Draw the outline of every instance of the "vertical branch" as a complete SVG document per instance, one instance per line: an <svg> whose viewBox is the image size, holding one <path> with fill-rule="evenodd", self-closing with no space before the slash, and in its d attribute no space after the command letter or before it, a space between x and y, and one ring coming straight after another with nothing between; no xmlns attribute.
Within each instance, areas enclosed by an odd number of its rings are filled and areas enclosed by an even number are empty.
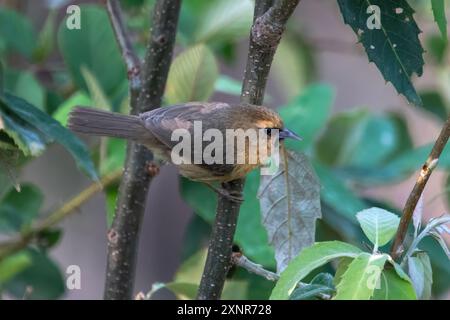
<svg viewBox="0 0 450 320"><path fill-rule="evenodd" d="M284 30L286 22L293 12L300 0L255 0L254 21L250 33L250 39L248 57L244 78L240 103L261 105L263 101L265 88L273 57ZM219 299L223 288L226 276L231 264L232 245L240 208L240 204L232 201L228 197L219 196L215 221L209 245L207 259L204 269L198 293L198 299ZM241 195L246 181L242 179L225 183L221 186L230 194Z"/></svg>
<svg viewBox="0 0 450 320"><path fill-rule="evenodd" d="M125 167L119 191L115 215L112 226L108 233L108 248L104 299L131 299L135 272L139 233L144 211L148 188L152 177L148 169L153 159L151 152L143 146L133 143L128 143ZM137 114L160 107L163 94L171 61L176 32L181 0L157 0L153 12L153 26L142 70L131 46L131 42L124 28L121 15L119 0L107 0L107 6L109 15L127 68L130 81L131 113Z"/></svg>
<svg viewBox="0 0 450 320"><path fill-rule="evenodd" d="M411 192L406 202L395 238L391 250L391 255L395 260L401 255L403 250L402 246L411 220L415 209L428 180L438 163L439 158L449 139L450 133L450 117L449 117L443 127L425 163L422 167L421 171Z"/></svg>

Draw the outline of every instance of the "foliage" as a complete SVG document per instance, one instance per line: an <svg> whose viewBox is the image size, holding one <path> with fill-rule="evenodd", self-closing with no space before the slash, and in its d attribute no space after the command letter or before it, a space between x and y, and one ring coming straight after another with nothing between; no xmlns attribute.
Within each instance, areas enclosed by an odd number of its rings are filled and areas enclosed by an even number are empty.
<svg viewBox="0 0 450 320"><path fill-rule="evenodd" d="M432 146L432 141L419 147L413 143L408 122L403 113L360 108L336 112L333 108L335 97L341 94L329 84L314 82L318 73L318 49L308 33L293 23L288 25L275 56L270 76L275 82L266 93L265 104L274 105L281 101L278 110L286 126L301 135L304 141L286 141L289 157L286 170L284 161L278 176L266 177L255 171L248 175L234 242L248 258L266 269L278 271L280 277L276 284L235 267L229 275L222 298L245 299L429 299L445 292L450 286L449 250L445 239L448 217L444 215L423 223L423 207L416 209L414 226L400 261L393 261L387 250L399 222L398 209L378 198L368 198L362 189L405 181L422 166ZM77 166L92 180L123 168L126 142L115 139L92 139L87 146L66 128L68 115L74 106L81 105L129 113L127 72L105 9L98 5L84 4L80 6L83 26L80 30L69 30L57 7L49 10L39 31L30 17L0 5L0 230L2 238L14 239L35 226L46 212L43 208L46 194L40 187L22 180L21 169L45 152L52 143L60 144L70 153ZM336 10L356 34L370 62L374 62L383 77L416 108L409 109L420 119L429 117L441 126L450 113L450 96L446 8L444 0L433 0L425 6L412 1L338 0ZM239 76L228 74L229 67L241 61L237 59L246 49L253 13L253 1L218 1L188 0L183 2L177 37L177 44L163 101L165 106L190 101L205 101L224 97L236 102L242 87ZM7 242L0 242L0 292L16 298L43 299L61 298L64 293L64 280L60 269L49 253L64 231L51 229L39 234L39 240L6 257ZM155 283L147 296L156 298L161 290L168 290L180 299L195 299L206 254L205 248L214 220L217 195L201 184L180 177L180 194L196 214L186 231L182 260L173 280L166 283ZM124 18L139 56L144 56L150 23L148 16L154 0L122 1L125 12ZM413 76L423 73L424 59L438 74L432 87L415 89ZM111 224L119 190L117 183L105 187L106 223ZM374 13L366 8L377 4L380 8L381 29L369 29L367 21ZM418 37L422 19L435 19L435 30ZM450 144L439 161L438 169L448 171L450 167ZM444 194L450 204L450 178L448 177ZM362 250L362 244L370 244L370 250Z"/></svg>

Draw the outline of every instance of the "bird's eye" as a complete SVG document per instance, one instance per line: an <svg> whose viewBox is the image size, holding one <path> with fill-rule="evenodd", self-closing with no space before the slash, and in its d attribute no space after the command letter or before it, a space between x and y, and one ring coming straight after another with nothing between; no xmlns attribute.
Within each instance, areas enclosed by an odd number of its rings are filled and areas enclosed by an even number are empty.
<svg viewBox="0 0 450 320"><path fill-rule="evenodd" d="M268 136L271 136L272 132L272 128L265 128L265 131Z"/></svg>

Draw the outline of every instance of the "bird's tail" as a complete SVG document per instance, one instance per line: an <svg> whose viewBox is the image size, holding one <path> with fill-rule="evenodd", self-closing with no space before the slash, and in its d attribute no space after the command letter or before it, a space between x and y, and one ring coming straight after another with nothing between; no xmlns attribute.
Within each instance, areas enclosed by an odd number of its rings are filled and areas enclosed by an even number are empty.
<svg viewBox="0 0 450 320"><path fill-rule="evenodd" d="M68 126L72 131L86 134L102 136L114 137L132 140L142 140L149 134L143 125L139 117L131 115L125 115L118 113L83 107L75 107L69 116Z"/></svg>

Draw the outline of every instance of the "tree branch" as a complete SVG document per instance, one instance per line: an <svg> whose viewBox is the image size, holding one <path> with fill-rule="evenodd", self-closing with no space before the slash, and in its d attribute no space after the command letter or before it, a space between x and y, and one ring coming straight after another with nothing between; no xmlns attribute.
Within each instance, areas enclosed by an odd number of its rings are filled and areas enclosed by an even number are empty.
<svg viewBox="0 0 450 320"><path fill-rule="evenodd" d="M432 149L428 158L423 166L414 186L405 204L400 222L391 250L391 255L395 260L403 253L403 242L405 238L409 224L412 218L414 211L431 174L438 163L439 158L449 139L450 133L450 117L449 117L443 127Z"/></svg>
<svg viewBox="0 0 450 320"><path fill-rule="evenodd" d="M43 220L31 228L26 230L16 239L0 243L0 261L4 258L25 248L30 243L37 238L46 230L56 225L87 201L98 192L102 191L104 187L106 187L118 181L122 174L122 170L118 170L102 177L99 182L93 183L77 195L64 204L58 209L50 214Z"/></svg>
<svg viewBox="0 0 450 320"><path fill-rule="evenodd" d="M273 272L269 271L265 269L260 265L255 263L250 260L240 252L236 252L232 253L232 263L235 265L243 268L250 272L263 277L270 281L276 281L279 279L279 275Z"/></svg>
<svg viewBox="0 0 450 320"><path fill-rule="evenodd" d="M153 156L151 152L143 146L129 142L127 146L127 154L124 172L119 191L115 215L112 226L108 233L108 254L104 299L132 299L133 282L134 278L138 244L138 238L145 207L147 192L152 176L147 167L152 164ZM137 114L160 107L165 87L175 41L180 5L181 0L157 0L153 10L153 22L152 31L141 75L141 86L137 88L130 86L131 104L131 114ZM117 17L118 4L110 0L107 8L116 9L110 12L112 22L116 21L115 27L119 45L126 61L130 40L124 40L127 36ZM128 68L128 74L134 74L132 69ZM126 63L128 67L134 65Z"/></svg>
<svg viewBox="0 0 450 320"><path fill-rule="evenodd" d="M109 0L106 2L107 10L111 24L113 28L117 42L127 68L128 78L130 81L130 88L133 90L140 90L141 86L140 69L140 63L139 59L133 49L133 47L128 35L126 32L119 1L117 0Z"/></svg>
<svg viewBox="0 0 450 320"><path fill-rule="evenodd" d="M272 272L265 269L260 265L255 263L250 260L240 252L233 252L232 255L232 263L235 265L243 268L250 272L265 278L270 281L278 281L280 277L277 273ZM323 300L330 300L332 295L321 293L317 295ZM300 282L297 284L297 288L303 287L309 285L306 283Z"/></svg>
<svg viewBox="0 0 450 320"><path fill-rule="evenodd" d="M273 58L280 39L285 27L285 24L300 0L276 0L272 7L273 0L255 0L254 22L250 34L249 50L242 90L241 103L248 103L258 105L262 104L268 75ZM209 245L207 259L204 269L198 293L199 300L219 299L222 291L227 273L231 265L231 250L239 212L240 204L232 201L227 197L219 196L215 221ZM241 179L222 184L222 186L229 194L242 195L245 180Z"/></svg>

